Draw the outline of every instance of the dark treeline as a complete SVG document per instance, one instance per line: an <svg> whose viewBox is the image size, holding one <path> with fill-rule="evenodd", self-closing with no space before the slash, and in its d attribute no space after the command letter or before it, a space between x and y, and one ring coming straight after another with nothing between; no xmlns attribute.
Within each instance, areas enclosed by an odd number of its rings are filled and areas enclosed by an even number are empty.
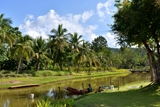
<svg viewBox="0 0 160 107"><path fill-rule="evenodd" d="M108 70L112 67L130 69L142 69L147 68L148 64L146 54L143 48L131 48L119 49L109 48L107 44L107 40L102 36L96 38L90 43L82 39L82 35L78 35L76 32L72 34L68 32L66 28L63 28L62 24L58 25L58 28L51 29L51 33L48 35L49 39L44 39L41 37L35 38L37 39L32 38L32 35L22 35L22 34L17 27L11 27L11 20L7 18L4 18L4 16L2 13L0 16L0 70L6 70L15 71L17 74L22 72L25 70L36 70L34 71L41 70L66 70L70 71L73 67L77 74L83 67L83 71L86 67L89 73L93 70Z"/></svg>

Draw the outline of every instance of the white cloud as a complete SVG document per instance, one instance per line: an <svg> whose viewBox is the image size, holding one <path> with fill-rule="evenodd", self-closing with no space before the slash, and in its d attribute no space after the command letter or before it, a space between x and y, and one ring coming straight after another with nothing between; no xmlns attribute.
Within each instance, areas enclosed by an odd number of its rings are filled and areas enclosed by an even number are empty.
<svg viewBox="0 0 160 107"><path fill-rule="evenodd" d="M37 18L33 19L34 16L32 15L27 15L24 21L24 24L22 24L19 26L20 30L22 30L24 34L28 34L33 37L35 38L39 36L46 38L49 33L50 35L50 32L54 27L56 30L59 24L63 24L63 27L66 28L67 28L68 32L72 33L76 32L80 35L85 35L92 34L92 32L98 27L95 25L91 25L83 26L82 22L83 23L89 19L93 14L93 12L91 11L86 11L81 14L76 15L70 14L65 15L67 16L59 16L54 10L50 10L46 15L38 16ZM31 16L33 17L28 17Z"/></svg>
<svg viewBox="0 0 160 107"><path fill-rule="evenodd" d="M93 11L85 11L82 15L82 21L83 23L87 20L94 14Z"/></svg>
<svg viewBox="0 0 160 107"><path fill-rule="evenodd" d="M114 14L113 13L113 8L114 0L108 0L107 2L103 3L101 3L101 2L97 4L97 12L98 16L102 18L107 17L105 16L109 14L110 15Z"/></svg>
<svg viewBox="0 0 160 107"><path fill-rule="evenodd" d="M120 47L116 44L116 40L114 39L115 37L115 35L114 35L109 32L105 33L107 34L101 35L106 38L108 46L109 47L118 47L116 48Z"/></svg>
<svg viewBox="0 0 160 107"><path fill-rule="evenodd" d="M61 16L53 10L50 10L49 12L44 15L38 16L39 17L35 17L32 15L27 15L24 21L24 23L19 26L20 30L23 31L23 34L27 34L34 38L41 36L45 39L49 37L47 35L51 34L50 32L54 27L56 30L59 24L63 24L63 27L67 29L68 31L68 32L72 33L76 32L80 35L82 35L82 38L86 40L87 41L92 42L98 35L95 33L93 32L96 31L99 27L99 26L95 24L88 24L87 26L86 21L89 20L94 14L94 12L92 11L86 11L81 14L68 14L64 16ZM107 40L108 42L108 46L111 47L115 47L116 45L115 46L114 36L109 33L107 33L103 35Z"/></svg>

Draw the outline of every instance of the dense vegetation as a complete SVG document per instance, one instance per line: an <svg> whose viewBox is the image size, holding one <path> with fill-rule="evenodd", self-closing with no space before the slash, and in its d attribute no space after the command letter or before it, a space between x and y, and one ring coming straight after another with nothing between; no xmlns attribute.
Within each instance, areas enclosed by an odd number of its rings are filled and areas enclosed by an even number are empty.
<svg viewBox="0 0 160 107"><path fill-rule="evenodd" d="M151 74L152 80L156 83L160 83L160 71L159 73L160 67L160 20L159 22L160 16L160 0L116 0L116 6L118 10L114 15L113 17L114 19L114 23L111 28L113 28L112 29L116 35L117 43L123 47L130 46L135 46L144 47L146 50L147 56L148 56Z"/></svg>
<svg viewBox="0 0 160 107"><path fill-rule="evenodd" d="M51 29L51 34L48 34L49 39L43 39L41 36L35 39L31 37L33 35L22 35L22 34L17 27L11 27L11 19L5 18L2 13L0 16L0 70L4 73L10 73L10 72L18 74L27 73L26 71L31 71L46 70L74 71L76 72L85 71L89 72L94 71L103 71L110 70L110 67L130 69L142 69L147 68L148 64L145 52L142 48L138 48L134 49L130 48L120 49L113 49L109 48L107 44L107 40L102 36L96 38L90 43L82 39L82 35L78 35L76 32L72 34L67 32L67 28L63 28L62 24L58 25L58 27L56 30L55 28Z"/></svg>

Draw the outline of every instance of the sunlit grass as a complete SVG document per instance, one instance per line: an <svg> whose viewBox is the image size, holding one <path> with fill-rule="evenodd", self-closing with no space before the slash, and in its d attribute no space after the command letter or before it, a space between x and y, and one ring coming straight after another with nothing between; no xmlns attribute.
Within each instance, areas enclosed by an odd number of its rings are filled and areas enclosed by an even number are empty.
<svg viewBox="0 0 160 107"><path fill-rule="evenodd" d="M75 101L75 103L76 107L160 107L159 99L160 97L160 86L158 85L148 85L149 83L147 82L145 83L133 84L127 85L123 87L119 88L121 89L119 90L116 89L104 92L92 94L89 95L79 99ZM134 86L139 86L143 85L143 87L138 89L131 89L128 87Z"/></svg>

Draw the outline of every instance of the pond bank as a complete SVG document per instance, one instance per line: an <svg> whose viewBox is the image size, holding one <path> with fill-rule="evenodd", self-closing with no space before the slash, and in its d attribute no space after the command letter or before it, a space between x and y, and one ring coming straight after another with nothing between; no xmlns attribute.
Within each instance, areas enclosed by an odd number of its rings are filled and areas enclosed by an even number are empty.
<svg viewBox="0 0 160 107"><path fill-rule="evenodd" d="M80 74L76 74L64 76L55 76L39 77L15 77L5 78L1 78L0 83L0 89L3 90L1 89L6 89L11 86L19 85L32 84L37 84L41 85L49 83L62 81L74 79L86 78L91 77L97 77L97 78L105 76L120 75L120 74L123 75L128 75L130 72L127 70L122 70L124 71L112 72L105 72L93 73L88 75L87 73L82 75Z"/></svg>

